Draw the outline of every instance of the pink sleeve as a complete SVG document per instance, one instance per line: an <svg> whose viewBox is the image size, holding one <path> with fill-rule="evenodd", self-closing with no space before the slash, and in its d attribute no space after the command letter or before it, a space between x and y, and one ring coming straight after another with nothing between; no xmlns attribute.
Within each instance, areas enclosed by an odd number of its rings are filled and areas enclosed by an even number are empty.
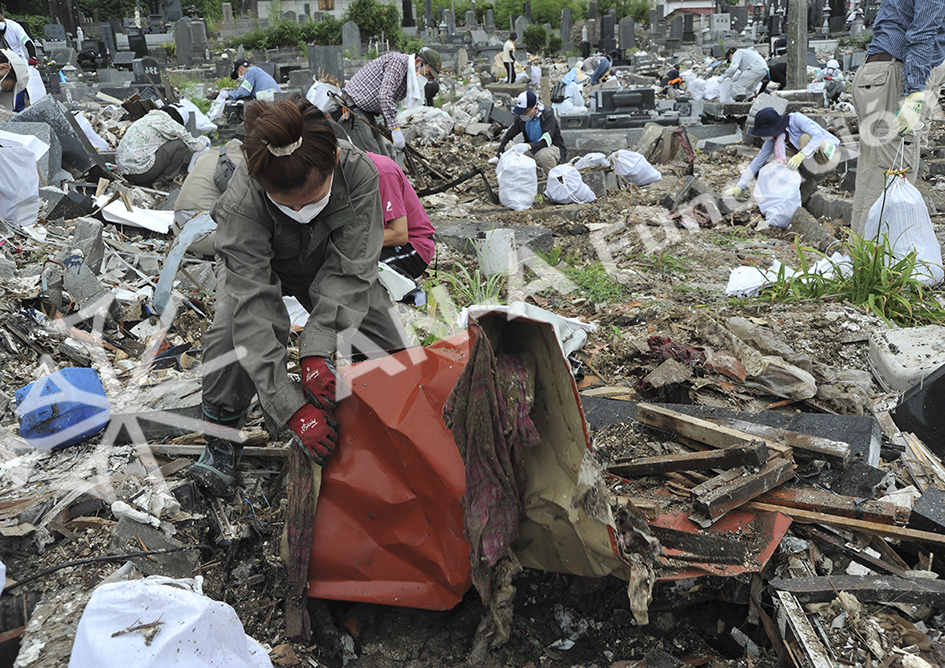
<svg viewBox="0 0 945 668"><path fill-rule="evenodd" d="M385 225L395 219L406 215L406 209L403 196L403 188L396 175L391 174L385 171L379 171L379 187Z"/></svg>

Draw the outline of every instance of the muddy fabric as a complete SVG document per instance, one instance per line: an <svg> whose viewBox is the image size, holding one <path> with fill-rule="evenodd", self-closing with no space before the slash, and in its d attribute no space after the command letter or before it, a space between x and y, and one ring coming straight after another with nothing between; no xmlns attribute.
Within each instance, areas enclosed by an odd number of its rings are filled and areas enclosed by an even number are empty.
<svg viewBox="0 0 945 668"><path fill-rule="evenodd" d="M472 548L471 556L473 581L487 606L491 600L491 569L509 550L517 535L523 514L523 497L527 476L522 457L522 448L537 445L539 437L529 414L526 368L518 356L504 354L496 357L486 336L481 331L477 336L467 365L444 406L444 418L466 463L465 532Z"/></svg>

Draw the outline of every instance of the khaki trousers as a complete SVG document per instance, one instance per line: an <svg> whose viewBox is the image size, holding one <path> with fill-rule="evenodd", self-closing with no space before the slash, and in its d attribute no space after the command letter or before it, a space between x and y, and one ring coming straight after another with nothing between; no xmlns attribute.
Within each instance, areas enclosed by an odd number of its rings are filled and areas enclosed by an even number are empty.
<svg viewBox="0 0 945 668"><path fill-rule="evenodd" d="M926 88L926 95L920 120L922 124L922 128L920 132L921 142L921 148L924 149L928 147L928 139L931 119L934 112L940 108L939 99L942 86L945 84L945 61L937 67L932 69Z"/></svg>
<svg viewBox="0 0 945 668"><path fill-rule="evenodd" d="M864 232L869 210L885 189L885 172L891 168L908 168L907 179L914 184L917 177L921 137L900 138L895 118L904 89L903 64L899 61L892 61L865 63L858 69L853 82L853 99L859 123L860 139L851 227L853 233L862 236Z"/></svg>
<svg viewBox="0 0 945 668"><path fill-rule="evenodd" d="M551 169L558 165L560 158L560 150L557 146L552 146L541 149L534 155L528 150L524 154L534 160L543 171L546 177Z"/></svg>

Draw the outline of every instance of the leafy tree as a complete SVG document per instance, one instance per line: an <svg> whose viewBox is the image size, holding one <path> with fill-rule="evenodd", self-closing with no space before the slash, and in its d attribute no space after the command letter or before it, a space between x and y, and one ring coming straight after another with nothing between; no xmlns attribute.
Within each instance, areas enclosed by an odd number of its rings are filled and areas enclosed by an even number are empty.
<svg viewBox="0 0 945 668"><path fill-rule="evenodd" d="M382 4L376 0L353 0L342 17L342 23L349 21L355 22L360 29L362 39L379 38L384 35L395 44L400 41L401 29L401 15L396 5Z"/></svg>
<svg viewBox="0 0 945 668"><path fill-rule="evenodd" d="M522 37L525 43L527 50L531 53L537 53L545 49L548 41L548 34L543 25L534 24L527 27L524 31Z"/></svg>
<svg viewBox="0 0 945 668"><path fill-rule="evenodd" d="M598 10L601 15L605 14L612 9L616 9L616 17L618 21L625 16L631 16L636 22L645 23L649 23L649 12L653 5L652 0L598 0Z"/></svg>

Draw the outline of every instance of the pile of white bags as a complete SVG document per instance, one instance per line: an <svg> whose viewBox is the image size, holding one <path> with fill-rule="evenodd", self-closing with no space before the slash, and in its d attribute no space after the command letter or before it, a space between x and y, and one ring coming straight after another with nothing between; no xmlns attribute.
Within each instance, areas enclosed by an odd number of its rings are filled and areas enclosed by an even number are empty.
<svg viewBox="0 0 945 668"><path fill-rule="evenodd" d="M610 167L610 163L604 154L599 152L592 152L575 159L572 163L576 169L580 170L595 166Z"/></svg>
<svg viewBox="0 0 945 668"><path fill-rule="evenodd" d="M258 642L246 635L240 620L231 606L202 595L200 580L177 580L155 576L139 580L103 584L94 591L80 619L69 663L69 668L163 668L167 666L182 668L271 668L272 664L267 653Z"/></svg>
<svg viewBox="0 0 945 668"><path fill-rule="evenodd" d="M454 123L451 115L439 108L422 106L401 110L397 115L397 121L401 128L414 127L418 131L414 141L424 146L444 139L453 131Z"/></svg>
<svg viewBox="0 0 945 668"><path fill-rule="evenodd" d="M594 201L597 197L594 193L583 181L581 175L575 167L568 164L563 164L552 168L549 172L545 196L553 202L561 204L572 203L586 203Z"/></svg>
<svg viewBox="0 0 945 668"><path fill-rule="evenodd" d="M920 192L903 176L895 176L887 187L885 195L881 195L870 209L864 233L865 239L876 239L881 233L887 236L897 262L914 249L917 256L913 277L929 286L939 285L945 276L942 264L941 247L936 237L926 205Z"/></svg>
<svg viewBox="0 0 945 668"><path fill-rule="evenodd" d="M753 194L758 203L759 208L770 225L781 228L787 228L795 212L802 205L800 190L802 178L798 171L790 169L784 165L769 163L759 171Z"/></svg>
<svg viewBox="0 0 945 668"><path fill-rule="evenodd" d="M629 180L634 184L640 186L649 184L661 179L661 174L646 159L642 154L627 150L618 150L609 156L609 160L615 173Z"/></svg>
<svg viewBox="0 0 945 668"><path fill-rule="evenodd" d="M529 209L532 205L537 194L537 162L517 151L513 147L503 153L499 160L496 170L500 201L504 206L517 211Z"/></svg>

